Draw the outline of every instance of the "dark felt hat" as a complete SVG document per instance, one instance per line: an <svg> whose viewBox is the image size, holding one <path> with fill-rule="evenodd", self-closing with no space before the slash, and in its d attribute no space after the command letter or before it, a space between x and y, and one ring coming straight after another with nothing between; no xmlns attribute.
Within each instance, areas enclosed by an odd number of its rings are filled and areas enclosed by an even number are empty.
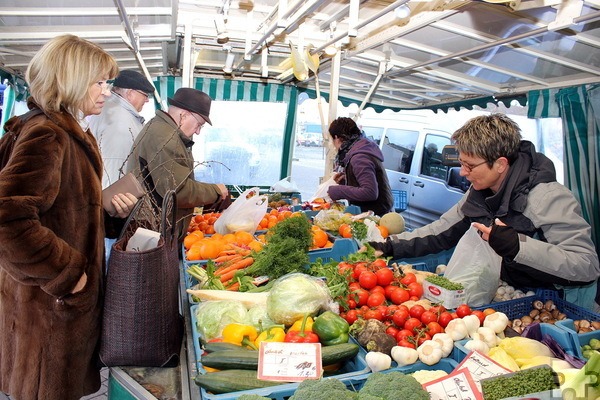
<svg viewBox="0 0 600 400"><path fill-rule="evenodd" d="M155 88L148 80L145 76L138 72L133 70L122 70L119 74L115 80L114 85L116 87L138 90L149 94L154 92Z"/></svg>
<svg viewBox="0 0 600 400"><path fill-rule="evenodd" d="M211 103L211 98L205 93L199 90L188 88L181 88L177 90L172 98L168 98L168 104L172 105L197 114L201 115L210 126L212 124L209 118Z"/></svg>

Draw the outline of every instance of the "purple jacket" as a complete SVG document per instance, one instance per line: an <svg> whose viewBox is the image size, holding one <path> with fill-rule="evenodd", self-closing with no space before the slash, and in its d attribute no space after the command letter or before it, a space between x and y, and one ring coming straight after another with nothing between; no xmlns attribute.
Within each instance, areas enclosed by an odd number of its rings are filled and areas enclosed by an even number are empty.
<svg viewBox="0 0 600 400"><path fill-rule="evenodd" d="M360 207L363 212L369 210L380 216L392 210L393 206L393 199L388 179L383 164L383 155L377 144L366 138L361 138L351 147L341 164L345 169L345 184L330 187L328 193L332 200L346 199L352 204Z"/></svg>

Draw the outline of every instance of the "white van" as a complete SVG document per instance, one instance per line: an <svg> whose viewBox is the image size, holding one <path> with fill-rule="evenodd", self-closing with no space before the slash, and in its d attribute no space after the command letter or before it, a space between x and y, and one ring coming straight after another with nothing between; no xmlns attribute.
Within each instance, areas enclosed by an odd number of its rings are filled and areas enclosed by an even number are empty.
<svg viewBox="0 0 600 400"><path fill-rule="evenodd" d="M407 208L402 213L408 227L414 229L425 225L437 219L460 199L471 183L459 175L460 167L448 167L443 165L441 153L444 146L450 144L451 133L431 126L425 117L416 115L405 115L395 119L359 119L357 123L368 137L379 143L384 156L384 163L392 190L398 190L407 192Z"/></svg>

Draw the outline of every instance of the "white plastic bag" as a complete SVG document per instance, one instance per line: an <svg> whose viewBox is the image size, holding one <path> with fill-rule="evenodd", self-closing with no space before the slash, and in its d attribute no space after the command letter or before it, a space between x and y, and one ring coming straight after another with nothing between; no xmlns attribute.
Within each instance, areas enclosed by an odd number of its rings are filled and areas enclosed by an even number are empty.
<svg viewBox="0 0 600 400"><path fill-rule="evenodd" d="M225 210L221 214L214 224L215 232L222 234L232 233L238 231L245 231L254 234L261 220L266 215L268 204L268 195L259 195L259 188L255 187L246 190Z"/></svg>
<svg viewBox="0 0 600 400"><path fill-rule="evenodd" d="M299 192L299 190L297 186L291 179L289 176L277 182L272 186L271 185L270 191L273 192L286 193Z"/></svg>
<svg viewBox="0 0 600 400"><path fill-rule="evenodd" d="M329 179L320 184L315 193L310 200L311 202L317 198L321 198L328 202L331 202L331 198L329 197L328 192L329 187L337 185L337 184L334 179L335 174L334 176L333 174Z"/></svg>
<svg viewBox="0 0 600 400"><path fill-rule="evenodd" d="M486 241L481 238L476 228L471 226L458 243L447 265L444 276L454 282L463 284L466 296L465 300L471 307L476 307L491 303L498 287L500 278L501 258L489 245Z"/></svg>

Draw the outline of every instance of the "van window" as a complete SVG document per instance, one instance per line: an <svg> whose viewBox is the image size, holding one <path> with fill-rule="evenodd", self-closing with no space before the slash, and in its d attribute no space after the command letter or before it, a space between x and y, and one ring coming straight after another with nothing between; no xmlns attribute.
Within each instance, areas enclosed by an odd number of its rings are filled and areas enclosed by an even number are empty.
<svg viewBox="0 0 600 400"><path fill-rule="evenodd" d="M444 180L446 180L448 167L442 165L442 157L441 152L444 146L450 144L450 140L447 138L442 136L431 134L427 134L425 139L423 155L420 174Z"/></svg>
<svg viewBox="0 0 600 400"><path fill-rule="evenodd" d="M364 133L365 137L366 137L377 143L379 143L381 139L384 129L383 127L363 126L361 128Z"/></svg>
<svg viewBox="0 0 600 400"><path fill-rule="evenodd" d="M394 171L405 173L409 173L414 152L419 136L419 132L417 131L389 128L386 132L382 148L383 156L384 154L384 164L385 168Z"/></svg>

